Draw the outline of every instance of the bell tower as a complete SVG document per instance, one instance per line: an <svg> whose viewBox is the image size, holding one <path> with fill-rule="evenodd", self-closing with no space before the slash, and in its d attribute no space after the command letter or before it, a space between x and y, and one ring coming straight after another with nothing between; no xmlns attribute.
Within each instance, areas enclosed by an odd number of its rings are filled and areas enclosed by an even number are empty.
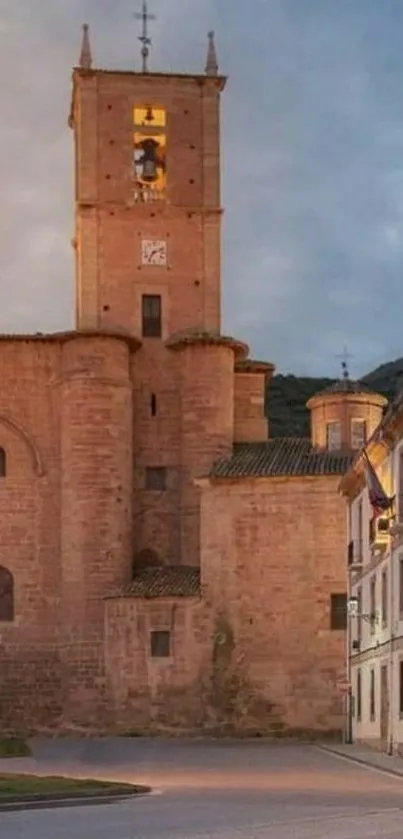
<svg viewBox="0 0 403 839"><path fill-rule="evenodd" d="M94 68L87 24L84 29L79 66L74 68L70 125L74 132L75 168L76 325L78 329L120 329L143 338L150 337L165 339L174 333L189 329L220 332L220 245L221 223L219 143L219 100L226 81L219 73L213 33L209 33L205 73L197 75L151 72L148 68L149 39L146 26L148 12L143 8L142 71L114 71Z"/></svg>

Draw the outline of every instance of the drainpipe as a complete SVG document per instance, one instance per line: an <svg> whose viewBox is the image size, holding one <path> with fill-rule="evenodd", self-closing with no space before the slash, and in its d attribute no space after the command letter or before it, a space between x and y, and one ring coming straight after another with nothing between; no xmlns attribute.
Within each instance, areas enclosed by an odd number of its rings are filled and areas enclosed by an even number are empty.
<svg viewBox="0 0 403 839"><path fill-rule="evenodd" d="M348 684L348 691L346 699L347 703L346 714L347 719L346 724L345 740L346 744L353 744L353 693L351 680L352 680L351 646L352 632L352 616L348 611L347 615L346 650L346 676ZM347 602L349 602L351 595L351 572L348 568L347 595Z"/></svg>
<svg viewBox="0 0 403 839"><path fill-rule="evenodd" d="M352 628L352 617L347 604L346 651L346 677L348 684L348 691L346 695L346 707L345 711L346 715L345 731L344 735L346 744L352 744L353 740L352 728L353 694L351 681L352 675L351 650ZM348 502L346 514L347 514L347 522L348 544L352 538L351 517L351 506ZM349 566L347 566L347 603L348 605L351 597L351 571Z"/></svg>
<svg viewBox="0 0 403 839"><path fill-rule="evenodd" d="M395 560L393 542L393 535L390 543L389 560L389 621L390 629L389 652L389 689L388 730L388 754L393 756L394 748L394 671L394 665L393 644L395 636L395 618L396 614L395 609ZM394 449L391 454L391 479L392 495L395 485L395 460L396 452ZM395 513L396 511L396 501L395 503Z"/></svg>

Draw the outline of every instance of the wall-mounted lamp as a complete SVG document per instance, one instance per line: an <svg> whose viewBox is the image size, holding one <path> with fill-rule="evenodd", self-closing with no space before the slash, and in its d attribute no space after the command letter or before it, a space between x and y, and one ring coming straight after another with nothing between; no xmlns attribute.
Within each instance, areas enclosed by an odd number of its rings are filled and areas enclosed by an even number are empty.
<svg viewBox="0 0 403 839"><path fill-rule="evenodd" d="M379 614L376 610L374 613L365 613L359 612L359 599L356 597L350 597L347 602L347 611L350 618L355 618L364 620L373 625L379 625Z"/></svg>

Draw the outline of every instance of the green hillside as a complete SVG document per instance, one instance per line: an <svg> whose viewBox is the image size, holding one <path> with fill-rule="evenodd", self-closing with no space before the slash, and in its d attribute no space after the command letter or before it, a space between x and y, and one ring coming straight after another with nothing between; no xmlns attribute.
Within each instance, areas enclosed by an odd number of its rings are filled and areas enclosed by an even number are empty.
<svg viewBox="0 0 403 839"><path fill-rule="evenodd" d="M309 412L306 408L306 403L311 396L328 386L335 380L328 378L298 377L290 375L275 375L268 387L266 412L270 421L270 436L276 437L283 436L309 436ZM389 399L393 399L399 389L403 387L403 357L393 362L383 364L363 377L361 381L375 391L385 396Z"/></svg>

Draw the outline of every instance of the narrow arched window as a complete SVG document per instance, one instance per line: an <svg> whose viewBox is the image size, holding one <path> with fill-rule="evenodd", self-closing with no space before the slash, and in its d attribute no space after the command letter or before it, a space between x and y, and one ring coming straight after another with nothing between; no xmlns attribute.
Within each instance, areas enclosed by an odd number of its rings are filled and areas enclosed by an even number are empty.
<svg viewBox="0 0 403 839"><path fill-rule="evenodd" d="M0 566L0 621L6 621L11 622L14 618L14 583L13 576L7 568Z"/></svg>
<svg viewBox="0 0 403 839"><path fill-rule="evenodd" d="M7 467L6 460L6 453L4 449L0 447L0 478L6 476L6 465Z"/></svg>

